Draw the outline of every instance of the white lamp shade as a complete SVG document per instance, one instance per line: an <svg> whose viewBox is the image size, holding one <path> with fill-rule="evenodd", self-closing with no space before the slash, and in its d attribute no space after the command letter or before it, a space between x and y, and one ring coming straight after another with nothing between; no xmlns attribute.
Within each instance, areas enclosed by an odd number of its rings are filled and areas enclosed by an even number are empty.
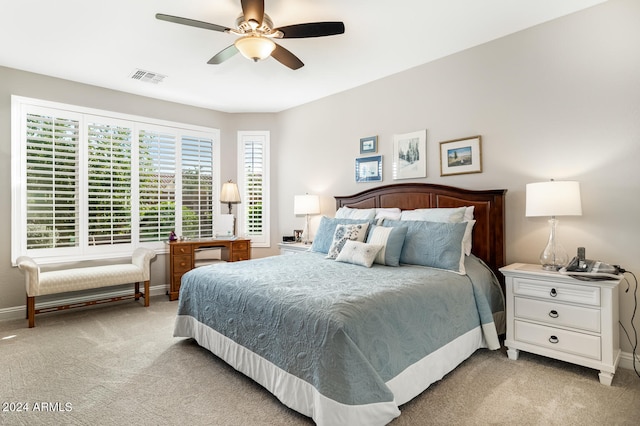
<svg viewBox="0 0 640 426"><path fill-rule="evenodd" d="M224 183L221 190L220 198L220 202L227 203L232 203L236 204L241 202L240 197L239 191L236 183L230 181Z"/></svg>
<svg viewBox="0 0 640 426"><path fill-rule="evenodd" d="M575 181L553 181L526 184L526 217L547 216L578 216L582 215L580 188L579 182Z"/></svg>
<svg viewBox="0 0 640 426"><path fill-rule="evenodd" d="M237 39L234 46L239 50L242 55L249 59L256 61L264 59L271 55L277 45L269 38L253 36L248 36Z"/></svg>
<svg viewBox="0 0 640 426"><path fill-rule="evenodd" d="M296 195L294 198L294 215L319 214L320 212L320 208L319 197L316 195Z"/></svg>

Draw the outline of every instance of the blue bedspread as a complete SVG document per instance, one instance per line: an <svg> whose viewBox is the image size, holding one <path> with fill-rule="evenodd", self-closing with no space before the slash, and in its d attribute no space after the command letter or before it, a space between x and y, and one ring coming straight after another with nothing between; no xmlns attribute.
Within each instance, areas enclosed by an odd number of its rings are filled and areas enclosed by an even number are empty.
<svg viewBox="0 0 640 426"><path fill-rule="evenodd" d="M183 276L177 317L189 316L271 362L281 369L312 385L323 396L342 404L359 405L394 401L394 396L386 383L410 366L436 350L471 330L481 327L490 348L496 349L497 337L493 313L504 311L502 294L493 274L477 258L469 257L466 262L467 275L462 276L454 273L418 266L391 267L378 265L368 268L329 260L319 253L306 253L296 255L271 257L242 262L224 263L194 269ZM176 336L190 337L176 327Z"/></svg>

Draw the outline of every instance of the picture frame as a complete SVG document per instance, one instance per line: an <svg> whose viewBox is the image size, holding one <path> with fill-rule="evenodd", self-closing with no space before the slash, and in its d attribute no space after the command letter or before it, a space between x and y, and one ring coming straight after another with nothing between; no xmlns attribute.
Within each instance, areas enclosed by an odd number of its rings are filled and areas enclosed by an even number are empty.
<svg viewBox="0 0 640 426"><path fill-rule="evenodd" d="M377 134L376 136L372 136L360 139L360 154L376 153L378 148L378 139Z"/></svg>
<svg viewBox="0 0 640 426"><path fill-rule="evenodd" d="M425 178L427 174L426 130L421 130L414 132L394 135L394 140L393 179Z"/></svg>
<svg viewBox="0 0 640 426"><path fill-rule="evenodd" d="M302 238L303 230L295 230L293 231L294 235L295 242L302 242Z"/></svg>
<svg viewBox="0 0 640 426"><path fill-rule="evenodd" d="M447 176L465 174L478 173L482 173L481 135L440 142L440 156L441 176Z"/></svg>
<svg viewBox="0 0 640 426"><path fill-rule="evenodd" d="M357 158L356 157L355 166L355 178L356 182L365 182L382 181L382 168L383 160L381 155L374 156Z"/></svg>

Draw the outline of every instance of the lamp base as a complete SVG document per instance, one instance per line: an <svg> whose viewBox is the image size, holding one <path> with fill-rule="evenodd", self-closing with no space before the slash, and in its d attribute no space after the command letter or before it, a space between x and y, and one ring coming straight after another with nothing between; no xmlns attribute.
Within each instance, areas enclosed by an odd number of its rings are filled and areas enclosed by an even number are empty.
<svg viewBox="0 0 640 426"><path fill-rule="evenodd" d="M543 263L542 268L543 270L550 271L557 271L563 267L565 265L544 265Z"/></svg>
<svg viewBox="0 0 640 426"><path fill-rule="evenodd" d="M543 269L549 271L557 271L563 267L568 263L569 257L567 253L562 246L556 239L556 229L558 220L554 218L549 219L550 229L550 233L548 242L539 259Z"/></svg>

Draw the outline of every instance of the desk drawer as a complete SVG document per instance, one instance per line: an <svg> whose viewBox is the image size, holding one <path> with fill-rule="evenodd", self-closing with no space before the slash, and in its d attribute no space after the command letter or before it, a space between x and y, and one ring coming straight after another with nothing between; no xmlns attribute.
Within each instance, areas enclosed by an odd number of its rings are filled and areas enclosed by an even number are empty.
<svg viewBox="0 0 640 426"><path fill-rule="evenodd" d="M233 249L239 251L248 251L249 247L249 242L247 241L239 241L233 243Z"/></svg>
<svg viewBox="0 0 640 426"><path fill-rule="evenodd" d="M230 261L232 262L246 260L250 259L249 251L250 247L249 245L249 241L238 241L233 243L232 248L232 252Z"/></svg>
<svg viewBox="0 0 640 426"><path fill-rule="evenodd" d="M174 256L181 255L192 255L193 253L193 249L192 245L188 244L183 244L185 245L175 245L172 249L172 253Z"/></svg>
<svg viewBox="0 0 640 426"><path fill-rule="evenodd" d="M600 332L600 310L598 309L579 306L575 306L551 301L528 299L515 296L514 313L517 318L528 319L541 322L555 326L562 326L580 329L595 332Z"/></svg>
<svg viewBox="0 0 640 426"><path fill-rule="evenodd" d="M528 343L538 346L559 351L585 357L597 360L601 360L601 337L534 324L523 321L515 320L515 340Z"/></svg>
<svg viewBox="0 0 640 426"><path fill-rule="evenodd" d="M184 273L188 271L192 268L192 255L179 255L177 256L173 256L172 260L173 270L173 274L179 274Z"/></svg>
<svg viewBox="0 0 640 426"><path fill-rule="evenodd" d="M241 251L234 249L232 255L232 259L229 261L233 262L247 260L249 260L249 255L247 250Z"/></svg>
<svg viewBox="0 0 640 426"><path fill-rule="evenodd" d="M513 279L513 291L515 295L529 296L543 299L552 300L590 305L600 307L600 288L575 285L554 282L541 280L533 280L517 277Z"/></svg>

